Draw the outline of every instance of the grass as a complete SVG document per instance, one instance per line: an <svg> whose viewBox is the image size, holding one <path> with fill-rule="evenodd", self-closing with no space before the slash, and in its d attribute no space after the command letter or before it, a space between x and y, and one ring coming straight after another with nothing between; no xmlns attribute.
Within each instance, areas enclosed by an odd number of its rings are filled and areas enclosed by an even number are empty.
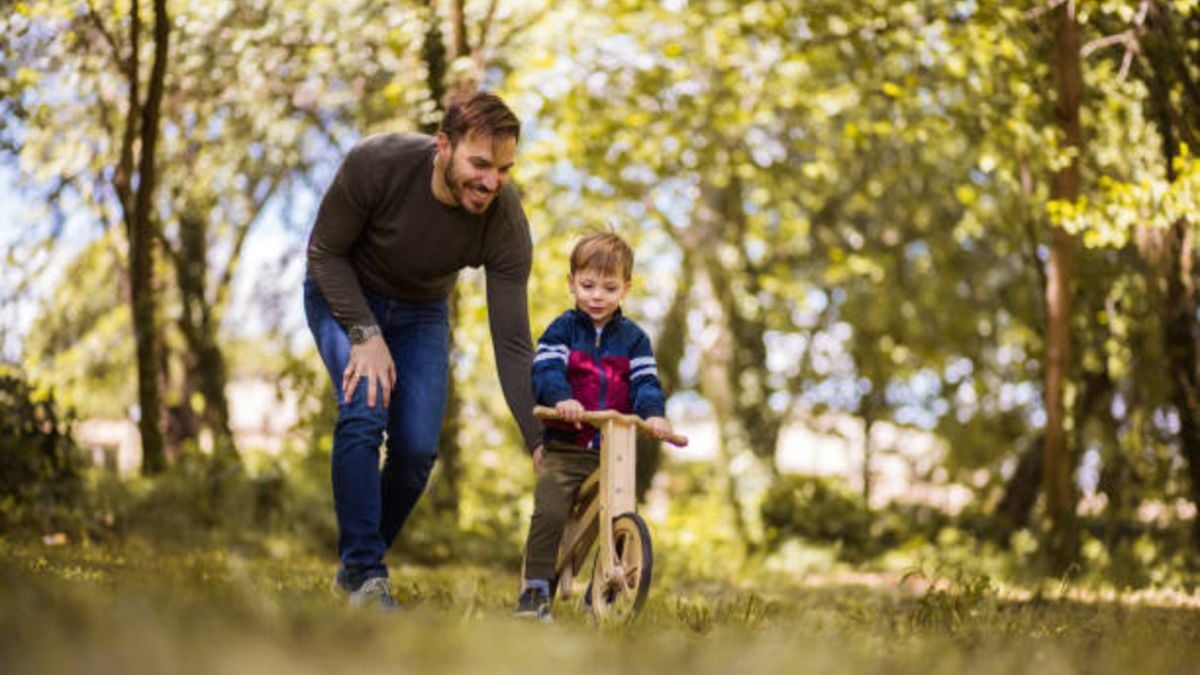
<svg viewBox="0 0 1200 675"><path fill-rule="evenodd" d="M326 590L333 562L315 557L248 557L226 550L153 551L143 547L48 546L0 540L0 673L104 673L561 673L586 674L794 672L807 673L1195 673L1200 659L1200 614L1193 607L1035 596L1018 602L983 578L948 580L881 579L874 585L774 576L738 587L719 581L678 578L657 580L641 619L630 627L601 629L573 603L558 603L555 624L522 623L509 618L517 584L514 571L453 565L434 568L393 565L394 592L405 608L393 614L349 609Z"/></svg>

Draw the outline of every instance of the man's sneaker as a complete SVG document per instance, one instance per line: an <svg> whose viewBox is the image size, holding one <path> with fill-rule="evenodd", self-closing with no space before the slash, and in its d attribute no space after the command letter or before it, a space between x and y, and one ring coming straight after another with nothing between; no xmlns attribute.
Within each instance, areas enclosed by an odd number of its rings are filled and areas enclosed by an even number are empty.
<svg viewBox="0 0 1200 675"><path fill-rule="evenodd" d="M543 621L552 621L551 606L551 601L547 593L539 588L531 587L525 589L519 599L517 608L513 616L517 618L528 619L537 619Z"/></svg>
<svg viewBox="0 0 1200 675"><path fill-rule="evenodd" d="M398 605L390 593L390 584L387 578L381 577L372 577L361 584L358 589L349 593L349 604L353 607L378 607L384 609L395 609Z"/></svg>

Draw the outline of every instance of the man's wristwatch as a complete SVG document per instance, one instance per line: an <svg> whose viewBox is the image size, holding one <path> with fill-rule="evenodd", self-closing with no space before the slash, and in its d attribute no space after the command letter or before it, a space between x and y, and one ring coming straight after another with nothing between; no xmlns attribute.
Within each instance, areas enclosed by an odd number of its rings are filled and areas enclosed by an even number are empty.
<svg viewBox="0 0 1200 675"><path fill-rule="evenodd" d="M352 344L361 344L369 338L380 334L380 329L378 325L370 324L372 325L357 325L351 326L348 330L348 336Z"/></svg>

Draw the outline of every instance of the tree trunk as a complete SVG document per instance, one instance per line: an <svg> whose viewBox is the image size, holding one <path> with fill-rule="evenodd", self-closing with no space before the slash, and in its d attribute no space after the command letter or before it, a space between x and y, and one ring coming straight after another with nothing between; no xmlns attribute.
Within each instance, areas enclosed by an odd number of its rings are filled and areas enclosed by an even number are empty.
<svg viewBox="0 0 1200 675"><path fill-rule="evenodd" d="M145 104L140 101L139 72L140 28L139 3L133 0L130 9L130 53L128 59L122 59L129 86L129 105L119 163L113 184L120 198L128 238L131 316L136 349L139 414L138 423L143 453L142 472L150 476L165 469L162 399L160 383L161 339L157 314L157 289L155 283L156 220L151 209L156 180L156 150L169 44L169 20L164 0L155 0L154 56ZM134 177L134 136L140 137L135 182Z"/></svg>
<svg viewBox="0 0 1200 675"><path fill-rule="evenodd" d="M758 544L742 504L742 488L733 467L736 460L748 453L758 456L746 432L748 420L743 415L744 408L742 385L745 381L737 367L739 347L735 326L739 320L732 314L737 311L730 287L726 269L709 243L717 237L702 236L701 240L707 242L692 249L687 255L695 255L700 262L708 291L715 302L712 331L716 339L704 349L705 355L701 367L701 391L713 409L718 435L718 475L725 495L735 531L749 553L755 550ZM724 222L722 213L711 206L720 203L711 187L705 191L708 198L704 200L708 208L702 207L697 219L705 233L719 232Z"/></svg>
<svg viewBox="0 0 1200 675"><path fill-rule="evenodd" d="M459 510L461 487L462 446L459 439L462 426L461 421L463 402L453 367L455 352L453 327L459 315L460 292L455 288L451 293L449 300L449 315L451 319L451 367L448 376L446 407L439 439L438 453L440 466L438 483L432 497L432 505L435 511L443 515L452 516L456 521Z"/></svg>
<svg viewBox="0 0 1200 675"><path fill-rule="evenodd" d="M1131 464L1120 446L1103 465L1100 473L1098 488L1106 497L1103 534L1105 546L1111 547L1116 545L1124 523L1134 519L1131 513L1133 500L1129 498L1131 488L1137 481L1137 477Z"/></svg>
<svg viewBox="0 0 1200 675"><path fill-rule="evenodd" d="M1165 296L1162 309L1165 347L1172 402L1179 416L1181 453L1187 463L1193 504L1200 505L1200 397L1200 377L1197 373L1197 300L1192 276L1194 255L1192 224L1187 218L1181 218L1166 231L1149 233L1160 249L1161 259L1152 261L1151 269L1160 270ZM1176 181L1175 162L1182 150L1181 144L1196 145L1200 126L1200 82L1179 55L1189 53L1186 45L1198 37L1195 23L1188 24L1166 3L1155 3L1150 15L1150 30L1139 42L1147 67L1139 70L1148 90L1148 104L1162 141L1164 164L1168 180ZM1200 551L1200 517L1193 521L1192 548Z"/></svg>
<svg viewBox="0 0 1200 675"><path fill-rule="evenodd" d="M1181 453L1187 464L1193 502L1200 505L1200 379L1197 372L1196 298L1192 275L1193 240L1190 223L1181 217L1164 236L1167 290L1164 309L1164 341L1170 380L1171 401L1179 416ZM1192 546L1200 549L1200 517L1193 520Z"/></svg>
<svg viewBox="0 0 1200 675"><path fill-rule="evenodd" d="M438 451L441 466L437 493L433 500L433 508L441 514L457 517L460 502L462 450L460 436L463 402L452 366L449 375L446 405ZM422 50L428 73L427 80L431 98L442 113L447 92L445 79L449 69L449 63L467 51L465 17L461 0L451 0L451 14L453 43L448 54L440 26L436 0L429 0L429 21ZM455 362L455 327L458 323L460 293L456 287L451 292L449 300L451 363ZM430 123L422 127L423 131L432 134L437 132L437 124Z"/></svg>
<svg viewBox="0 0 1200 675"><path fill-rule="evenodd" d="M439 111L444 111L444 100L446 91L445 78L448 67L447 52L436 9L437 0L430 0L428 22L422 45L422 58L425 63L427 71L426 83L429 90L429 96ZM432 135L438 131L438 122L431 121L419 125L420 132Z"/></svg>
<svg viewBox="0 0 1200 675"><path fill-rule="evenodd" d="M861 470L862 487L861 492L864 507L870 509L872 488L871 469L874 450L872 444L872 432L875 422L875 410L873 404L869 403L865 407L862 414L863 426L863 456ZM868 395L868 402L872 396Z"/></svg>
<svg viewBox="0 0 1200 675"><path fill-rule="evenodd" d="M1043 478L1047 512L1051 521L1051 539L1049 548L1056 570L1065 570L1076 558L1071 473L1065 428L1064 390L1071 364L1069 324L1071 309L1070 289L1073 241L1070 235L1060 227L1054 227L1047 273L1046 304L1047 310L1046 367L1045 381L1046 423ZM1063 136L1065 147L1077 151L1065 167L1055 173L1053 195L1055 199L1075 203L1079 193L1079 172L1078 151L1082 148L1079 117L1080 97L1082 87L1079 30L1074 13L1074 3L1067 3L1054 10L1054 55L1053 68L1057 98L1055 117Z"/></svg>
<svg viewBox="0 0 1200 675"><path fill-rule="evenodd" d="M682 360L687 339L687 318L691 285L691 267L686 258L679 275L671 306L666 315L655 349L659 380L668 396L678 388L680 364ZM639 502L643 500L655 476L661 467L664 455L662 443L639 435L637 445L637 456L636 497Z"/></svg>
<svg viewBox="0 0 1200 675"><path fill-rule="evenodd" d="M465 17L465 0L450 0L450 22L452 29L452 36L451 47L452 61L468 54L470 50L467 40Z"/></svg>
<svg viewBox="0 0 1200 675"><path fill-rule="evenodd" d="M702 209L706 232L713 234L699 252L732 344L727 374L733 407L729 419L741 428L736 435L775 478L778 474L775 454L784 419L769 406L770 374L766 357L766 325L762 310L755 300L740 302L734 285L739 281L750 285L742 291L746 297L756 298L758 294L758 276L739 249L739 260L733 269L719 257L711 242L722 240L716 233L731 227L736 231L732 241L740 243L746 227L741 182L734 176L726 187L710 186L703 191L704 205Z"/></svg>
<svg viewBox="0 0 1200 675"><path fill-rule="evenodd" d="M165 448L163 432L162 399L159 383L159 355L161 347L155 294L153 240L149 225L135 215L130 221L129 255L131 271L131 294L132 314L136 351L139 415L138 422L143 454L142 471L148 475L157 474L165 468Z"/></svg>
<svg viewBox="0 0 1200 675"><path fill-rule="evenodd" d="M1004 493L996 509L996 513L1005 531L1011 533L1027 525L1041 487L1044 464L1044 437L1039 435L1020 457L1016 469L1006 485Z"/></svg>
<svg viewBox="0 0 1200 675"><path fill-rule="evenodd" d="M1091 527L1094 534L1112 542L1114 514L1119 505L1120 495L1114 495L1119 486L1111 480L1116 477L1109 465L1115 468L1123 462L1120 425L1112 416L1114 385L1105 362L1102 359L1098 370L1082 370L1082 393L1077 397L1074 415L1073 452L1071 456L1071 466L1080 466L1083 461L1085 449L1091 447L1097 450L1101 464L1096 491L1105 495L1108 500L1104 512L1105 524ZM1112 336L1103 325L1089 324L1088 332L1097 336L1093 341L1101 341ZM1085 316L1096 316L1107 310L1102 307L1088 307L1084 312ZM1076 528L1082 532L1082 521Z"/></svg>
<svg viewBox="0 0 1200 675"><path fill-rule="evenodd" d="M230 424L229 406L226 391L228 376L224 356L216 340L217 327L213 315L213 308L207 299L206 282L208 255L204 217L191 210L180 217L180 251L174 258L177 285L180 292L182 309L179 319L179 326L187 343L188 351L185 357L187 377L205 402L200 417L213 439L213 456L220 461L240 461ZM190 411L191 402L185 398L182 405Z"/></svg>

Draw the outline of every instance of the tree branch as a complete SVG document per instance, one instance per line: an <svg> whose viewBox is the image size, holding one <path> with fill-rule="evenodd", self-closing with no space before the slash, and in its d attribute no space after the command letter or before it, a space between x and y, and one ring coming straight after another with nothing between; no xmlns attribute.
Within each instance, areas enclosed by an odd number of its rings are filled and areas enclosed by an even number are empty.
<svg viewBox="0 0 1200 675"><path fill-rule="evenodd" d="M101 17L94 6L92 0L87 1L87 14L93 26L104 39L111 49L119 69L125 72L128 77L133 81L137 76L135 69L136 65L136 55L132 54L127 58L122 56L120 47L117 42L114 35L105 26ZM133 44L133 50L137 49L136 39Z"/></svg>
<svg viewBox="0 0 1200 675"><path fill-rule="evenodd" d="M517 36L536 25L549 13L551 8L554 3L548 3L530 15L526 20L515 25L501 37L496 41L495 48L499 49L507 45Z"/></svg>
<svg viewBox="0 0 1200 675"><path fill-rule="evenodd" d="M1136 44L1135 34L1133 28L1119 33L1094 40L1086 44L1081 50L1081 56L1087 57L1094 52L1112 45L1119 44L1124 44L1129 48L1133 48Z"/></svg>
<svg viewBox="0 0 1200 675"><path fill-rule="evenodd" d="M479 24L478 37L473 52L477 56L481 55L483 50L487 48L487 39L491 28L494 22L494 18L499 4L499 0L490 0L487 10L484 17Z"/></svg>
<svg viewBox="0 0 1200 675"><path fill-rule="evenodd" d="M1125 48L1120 69L1118 73L1118 80L1123 81L1128 74L1135 55L1140 52L1140 43L1138 38L1144 31L1144 24L1150 9L1150 0L1142 0L1133 21L1133 27L1120 33L1093 40L1083 47L1080 55L1085 58L1096 51L1115 44L1124 44Z"/></svg>
<svg viewBox="0 0 1200 675"><path fill-rule="evenodd" d="M215 289L216 295L212 304L214 317L220 317L223 313L228 301L232 278L235 271L253 222L257 219L263 207L276 192L280 184L278 180L271 179L271 184L265 195L259 200L249 198L252 203L257 202L256 207L245 221L236 226L237 234L229 257ZM252 194L254 181L251 181L246 191Z"/></svg>
<svg viewBox="0 0 1200 675"><path fill-rule="evenodd" d="M833 296L829 289L818 285L817 288L823 292L827 299L826 304L818 320L809 333L809 337L803 352L798 360L797 371L786 380L786 390L789 395L789 401L782 414L784 422L793 419L799 406L801 387L811 364L814 338L824 327L828 326L830 318L833 316L834 308Z"/></svg>
<svg viewBox="0 0 1200 675"><path fill-rule="evenodd" d="M126 216L127 223L131 225L133 221L128 219L134 209L134 200L132 186L133 164L133 147L135 137L138 133L138 121L140 117L140 105L138 67L138 59L141 23L137 13L138 0L133 0L133 6L130 12L130 66L126 71L129 87L128 106L117 169L114 176L113 183ZM120 63L120 54L115 56ZM134 233L131 231L128 235L132 238Z"/></svg>
<svg viewBox="0 0 1200 675"><path fill-rule="evenodd" d="M450 15L451 31L451 60L457 59L470 51L467 35L464 0L451 0L451 10Z"/></svg>

